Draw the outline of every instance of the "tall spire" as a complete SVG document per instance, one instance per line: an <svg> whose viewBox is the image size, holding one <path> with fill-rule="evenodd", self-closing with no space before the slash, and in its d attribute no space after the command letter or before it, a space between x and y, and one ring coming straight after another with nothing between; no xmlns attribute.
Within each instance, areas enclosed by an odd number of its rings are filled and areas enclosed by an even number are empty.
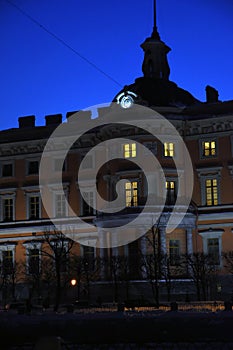
<svg viewBox="0 0 233 350"><path fill-rule="evenodd" d="M160 38L157 27L157 11L156 0L153 0L153 4L154 8L153 9L154 16L153 20L154 18L154 23L152 35L151 34L152 38L159 40L160 40Z"/></svg>
<svg viewBox="0 0 233 350"><path fill-rule="evenodd" d="M145 77L169 80L170 69L168 63L167 59L167 55L170 49L165 43L161 41L160 36L157 29L157 17L156 0L153 0L154 10L153 8L154 16L154 24L153 31L150 38L147 38L141 46L145 53L144 58L142 69Z"/></svg>
<svg viewBox="0 0 233 350"><path fill-rule="evenodd" d="M154 26L153 31L157 31L157 20L156 5L156 0L154 0Z"/></svg>

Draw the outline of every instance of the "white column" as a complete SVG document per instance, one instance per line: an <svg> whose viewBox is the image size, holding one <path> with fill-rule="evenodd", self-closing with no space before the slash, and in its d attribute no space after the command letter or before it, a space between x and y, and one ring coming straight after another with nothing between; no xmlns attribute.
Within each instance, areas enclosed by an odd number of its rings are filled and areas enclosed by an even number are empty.
<svg viewBox="0 0 233 350"><path fill-rule="evenodd" d="M146 237L142 237L140 241L141 251L142 256L145 256L147 253L147 247L146 243L147 241ZM144 266L142 266L142 278L145 279L147 275L146 271L146 267Z"/></svg>
<svg viewBox="0 0 233 350"><path fill-rule="evenodd" d="M192 235L193 237L192 232L192 227L188 227L186 230L186 234L187 250L187 254L189 255L193 253L193 246Z"/></svg>
<svg viewBox="0 0 233 350"><path fill-rule="evenodd" d="M161 251L162 254L166 255L166 228L164 227L160 227L159 230L160 235Z"/></svg>

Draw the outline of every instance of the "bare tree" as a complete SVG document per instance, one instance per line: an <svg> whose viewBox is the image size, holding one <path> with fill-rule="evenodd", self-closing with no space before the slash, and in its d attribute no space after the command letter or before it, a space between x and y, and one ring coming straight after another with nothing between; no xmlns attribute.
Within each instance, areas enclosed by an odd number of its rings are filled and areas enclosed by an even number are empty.
<svg viewBox="0 0 233 350"><path fill-rule="evenodd" d="M217 269L212 256L205 254L201 252L197 252L190 255L186 255L185 257L188 269L191 277L196 287L197 297L198 300L207 300L210 295L211 284L216 283L216 279Z"/></svg>
<svg viewBox="0 0 233 350"><path fill-rule="evenodd" d="M160 250L159 240L158 233L158 227L154 225L149 233L143 238L146 239L148 248L149 248L149 252L145 254L141 251L141 268L142 272L145 276L145 277L149 282L151 286L153 298L157 307L159 306L160 292L159 287L159 282L161 278L161 268L163 261L163 257Z"/></svg>
<svg viewBox="0 0 233 350"><path fill-rule="evenodd" d="M60 303L61 298L62 282L66 277L66 283L67 281L68 270L69 264L69 259L71 250L74 244L74 241L68 238L62 232L54 230L56 231L49 231L44 233L43 239L45 244L41 251L41 255L46 258L53 262L55 278L55 285L56 289L55 298L54 311L57 311Z"/></svg>

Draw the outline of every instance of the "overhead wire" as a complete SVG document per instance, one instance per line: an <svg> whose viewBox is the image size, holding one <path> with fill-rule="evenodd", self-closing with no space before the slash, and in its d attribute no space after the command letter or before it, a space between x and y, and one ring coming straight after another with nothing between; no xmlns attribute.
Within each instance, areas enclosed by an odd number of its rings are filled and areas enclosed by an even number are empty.
<svg viewBox="0 0 233 350"><path fill-rule="evenodd" d="M119 86L122 87L123 85L121 84L115 79L96 65L96 64L91 61L82 54L75 49L69 44L64 40L57 35L42 24L32 16L25 11L20 7L13 2L9 0L5 0L7 3L16 8L19 12L30 20L35 24L38 26L48 34L59 42L87 63L107 78Z"/></svg>

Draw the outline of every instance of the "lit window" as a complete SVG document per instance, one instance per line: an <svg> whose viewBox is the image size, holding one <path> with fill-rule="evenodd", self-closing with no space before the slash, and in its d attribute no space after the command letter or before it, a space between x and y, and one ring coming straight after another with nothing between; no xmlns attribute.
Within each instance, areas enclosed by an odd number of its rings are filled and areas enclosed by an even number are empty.
<svg viewBox="0 0 233 350"><path fill-rule="evenodd" d="M39 196L31 196L28 198L29 202L29 219L38 219L40 216L40 201Z"/></svg>
<svg viewBox="0 0 233 350"><path fill-rule="evenodd" d="M220 264L219 253L219 239L217 238L212 238L207 240L207 244L208 254L211 260L211 261L214 265L218 265Z"/></svg>
<svg viewBox="0 0 233 350"><path fill-rule="evenodd" d="M124 144L123 149L124 154L124 158L132 158L136 157L136 143L131 143L127 144Z"/></svg>
<svg viewBox="0 0 233 350"><path fill-rule="evenodd" d="M91 216L95 214L95 209L93 208L94 204L94 196L93 192L89 191L90 192L84 192L82 193L83 197L82 208L82 214L85 216ZM89 202L90 204L90 205L88 204Z"/></svg>
<svg viewBox="0 0 233 350"><path fill-rule="evenodd" d="M2 251L2 271L3 275L8 275L13 273L13 251L11 250L6 250Z"/></svg>
<svg viewBox="0 0 233 350"><path fill-rule="evenodd" d="M172 240L169 241L169 248L170 264L173 266L178 264L179 263L180 253L180 242L181 241L172 239Z"/></svg>
<svg viewBox="0 0 233 350"><path fill-rule="evenodd" d="M210 206L213 205L218 205L218 186L217 179L209 179L205 181L206 187L206 205Z"/></svg>
<svg viewBox="0 0 233 350"><path fill-rule="evenodd" d="M66 215L66 199L64 194L56 194L55 197L55 217L65 217Z"/></svg>
<svg viewBox="0 0 233 350"><path fill-rule="evenodd" d="M173 204L175 203L176 199L176 185L175 181L166 181L166 188L167 192L166 201L168 205Z"/></svg>
<svg viewBox="0 0 233 350"><path fill-rule="evenodd" d="M13 176L13 164L11 163L6 163L8 164L3 164L2 167L2 177L9 177Z"/></svg>
<svg viewBox="0 0 233 350"><path fill-rule="evenodd" d="M39 161L29 161L28 164L28 175L37 175L39 172Z"/></svg>
<svg viewBox="0 0 233 350"><path fill-rule="evenodd" d="M138 205L138 184L135 180L135 182L127 182L125 185L125 191L126 205L127 207L136 206Z"/></svg>
<svg viewBox="0 0 233 350"><path fill-rule="evenodd" d="M39 249L33 248L28 250L28 272L29 274L33 274L35 275L39 274L40 268L40 253Z"/></svg>
<svg viewBox="0 0 233 350"><path fill-rule="evenodd" d="M203 152L203 156L207 157L211 157L216 155L216 142L214 141L204 141L202 144Z"/></svg>
<svg viewBox="0 0 233 350"><path fill-rule="evenodd" d="M175 152L174 143L170 142L165 142L164 145L164 156L167 157L174 157Z"/></svg>

